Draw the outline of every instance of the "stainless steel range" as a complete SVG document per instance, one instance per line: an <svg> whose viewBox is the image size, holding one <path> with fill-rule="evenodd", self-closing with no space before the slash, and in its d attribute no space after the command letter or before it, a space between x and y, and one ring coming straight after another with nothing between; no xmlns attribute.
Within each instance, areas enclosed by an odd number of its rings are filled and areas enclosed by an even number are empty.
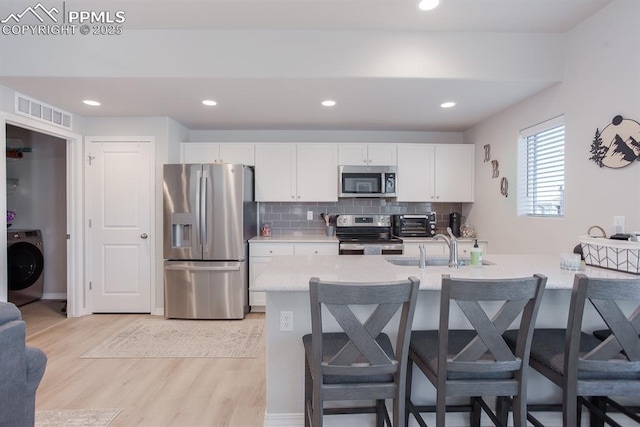
<svg viewBox="0 0 640 427"><path fill-rule="evenodd" d="M392 232L391 215L339 215L336 220L336 235L339 241L339 255L362 255L399 254L403 254L403 243L402 239L392 236Z"/></svg>

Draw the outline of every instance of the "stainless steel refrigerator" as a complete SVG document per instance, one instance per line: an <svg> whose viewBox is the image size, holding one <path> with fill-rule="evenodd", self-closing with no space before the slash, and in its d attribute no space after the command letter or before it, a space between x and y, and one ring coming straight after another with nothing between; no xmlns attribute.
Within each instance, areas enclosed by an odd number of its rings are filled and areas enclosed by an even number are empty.
<svg viewBox="0 0 640 427"><path fill-rule="evenodd" d="M252 167L239 164L164 164L163 190L164 212L164 277L165 317L189 319L242 319L248 311L248 240L257 234L257 213L254 198L254 176Z"/></svg>

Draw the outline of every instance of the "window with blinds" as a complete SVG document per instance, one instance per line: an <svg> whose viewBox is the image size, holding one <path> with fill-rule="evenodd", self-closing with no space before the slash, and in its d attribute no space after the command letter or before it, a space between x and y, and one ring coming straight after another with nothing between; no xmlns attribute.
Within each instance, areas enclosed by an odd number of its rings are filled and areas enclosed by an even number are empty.
<svg viewBox="0 0 640 427"><path fill-rule="evenodd" d="M564 216L564 197L565 129L563 117L558 117L520 131L518 174L519 172L518 195L518 216L560 217Z"/></svg>

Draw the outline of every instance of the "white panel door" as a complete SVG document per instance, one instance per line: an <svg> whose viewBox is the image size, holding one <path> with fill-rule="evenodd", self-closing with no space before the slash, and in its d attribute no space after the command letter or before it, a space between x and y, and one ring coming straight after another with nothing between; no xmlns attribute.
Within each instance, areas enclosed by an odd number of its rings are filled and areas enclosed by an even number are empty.
<svg viewBox="0 0 640 427"><path fill-rule="evenodd" d="M89 219L88 240L88 280L90 284L90 304L92 312L119 312L123 313L142 312L151 313L151 249L154 245L151 223L153 204L152 150L150 141L106 141L90 140L87 145L89 155L87 197Z"/></svg>

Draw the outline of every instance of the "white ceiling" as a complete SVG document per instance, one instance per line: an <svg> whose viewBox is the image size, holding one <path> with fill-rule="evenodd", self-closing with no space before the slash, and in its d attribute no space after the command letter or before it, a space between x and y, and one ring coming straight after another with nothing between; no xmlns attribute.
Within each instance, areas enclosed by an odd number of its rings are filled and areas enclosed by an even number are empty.
<svg viewBox="0 0 640 427"><path fill-rule="evenodd" d="M199 38L204 30L237 42L239 30L251 30L247 34L254 37L282 33L291 40L306 34L324 35L339 34L344 40L370 34L381 39L432 37L449 42L460 37L494 37L504 43L523 34L527 37L559 37L614 0L442 0L439 8L431 12L418 12L415 1L401 0L238 0L170 1L139 0L135 1L92 1L91 10L122 10L127 13L123 28L139 37L152 33L155 41L137 53L140 57L150 50L148 64L158 64L158 70L148 71L133 58L123 54L121 62L110 60L108 66L90 68L106 56L100 36L58 36L53 44L46 44L37 37L1 35L0 84L70 112L85 116L170 116L190 129L294 129L463 131L492 115L560 81L562 77L551 78L543 73L534 74L523 65L521 75L511 73L474 76L473 70L461 70L459 76L426 72L412 75L401 70L394 75L379 73L378 64L369 64L370 72L345 73L350 64L325 64L314 71L278 72L247 69L259 66L248 59L238 60L235 70L222 73L216 68L194 72L203 59L176 51L189 51L190 46L171 46L161 37L154 37L161 31L171 40L185 40L172 35L179 33ZM164 46L179 59L183 72L161 72L162 66L155 49L161 52ZM310 45L306 54L287 58L287 68L305 69L318 46ZM30 3L6 2L0 9L0 19ZM88 108L78 101L91 97L103 102L100 108ZM87 2L67 0L64 5L69 10L87 8ZM331 97L339 103L332 109L320 107L319 101ZM458 104L454 109L442 110L438 106L444 100L455 100ZM219 106L204 108L199 101L205 98L217 99ZM66 68L55 64L57 48L69 64ZM358 61L353 52L345 50L341 62ZM493 57L508 64L509 58L502 58L488 47ZM219 52L213 49L198 55L215 57ZM266 57L273 48L275 59L278 47L266 45ZM338 41L332 48L339 53L342 47ZM94 45L77 45L81 42L96 41ZM162 61L172 61L170 55ZM177 65L167 64L167 70Z"/></svg>

